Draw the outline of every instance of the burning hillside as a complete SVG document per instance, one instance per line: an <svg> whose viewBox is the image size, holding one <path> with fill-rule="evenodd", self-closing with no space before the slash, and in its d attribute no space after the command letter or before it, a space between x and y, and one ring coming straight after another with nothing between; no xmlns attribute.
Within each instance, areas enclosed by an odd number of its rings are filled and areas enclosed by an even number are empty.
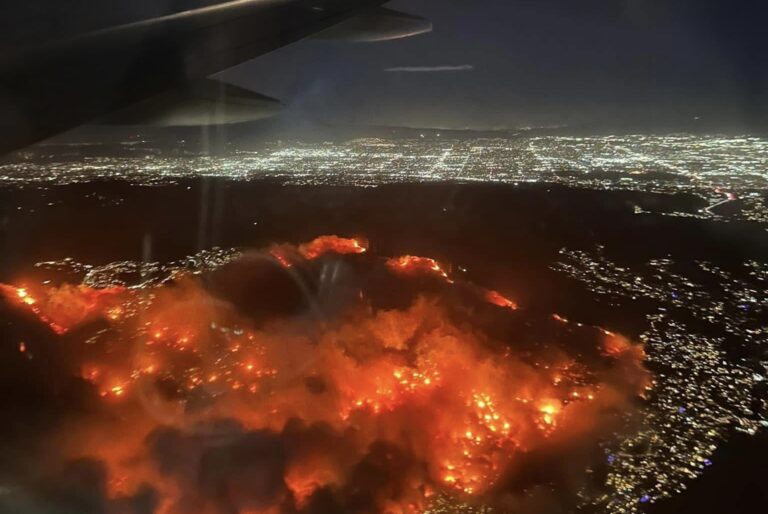
<svg viewBox="0 0 768 514"><path fill-rule="evenodd" d="M138 287L116 280L108 289L69 284L1 286L8 303L37 317L56 333L52 344L62 345L68 363L98 401L95 407L56 429L47 442L57 449L45 465L46 473L30 472L25 484L35 502L67 504L59 512L76 511L83 494L50 489L63 476L89 476L94 480L74 480L72 490L101 486L97 501L108 514L234 514L324 512L418 513L430 511L437 501L494 506L501 511L510 510L530 479L520 465L620 430L633 401L648 385L642 348L603 328L574 326L562 318L535 319L504 294L456 279L436 260L411 255L386 259L369 251L367 241L326 236L300 246L276 245L264 252L247 253L212 272L180 274L161 285Z"/></svg>

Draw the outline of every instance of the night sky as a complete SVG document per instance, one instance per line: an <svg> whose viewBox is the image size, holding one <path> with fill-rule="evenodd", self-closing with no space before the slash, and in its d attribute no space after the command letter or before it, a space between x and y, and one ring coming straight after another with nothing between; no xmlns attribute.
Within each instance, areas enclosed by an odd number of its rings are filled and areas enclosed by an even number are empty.
<svg viewBox="0 0 768 514"><path fill-rule="evenodd" d="M768 100L768 68L764 28L768 8L758 2L713 0L584 0L394 0L389 7L430 18L434 23L433 33L402 40L366 44L305 40L221 74L226 80L284 100L290 106L282 119L287 123L313 121L343 125L397 125L421 127L497 129L564 126L641 127L650 130L688 127L694 121L716 129L751 130L762 126ZM385 71L402 67L423 69L419 71Z"/></svg>
<svg viewBox="0 0 768 514"><path fill-rule="evenodd" d="M309 38L221 73L222 79L280 99L290 106L280 121L286 124L387 125L421 127L493 129L548 127L644 128L648 131L689 128L694 124L711 131L768 131L768 42L765 25L768 15L768 3L760 0L393 0L388 7L428 18L434 23L434 32L402 40L358 44ZM64 3L47 0L30 0L12 5L11 16L0 16L0 40L37 42L225 1L221 0L72 0Z"/></svg>

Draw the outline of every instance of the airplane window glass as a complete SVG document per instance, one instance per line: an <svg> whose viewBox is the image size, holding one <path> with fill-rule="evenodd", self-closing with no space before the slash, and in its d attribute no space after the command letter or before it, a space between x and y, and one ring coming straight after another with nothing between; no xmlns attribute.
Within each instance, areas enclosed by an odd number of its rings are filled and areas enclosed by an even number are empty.
<svg viewBox="0 0 768 514"><path fill-rule="evenodd" d="M768 49L764 28L768 7L757 2L630 0L29 0L2 6L0 21L0 514L723 514L764 512L768 433Z"/></svg>

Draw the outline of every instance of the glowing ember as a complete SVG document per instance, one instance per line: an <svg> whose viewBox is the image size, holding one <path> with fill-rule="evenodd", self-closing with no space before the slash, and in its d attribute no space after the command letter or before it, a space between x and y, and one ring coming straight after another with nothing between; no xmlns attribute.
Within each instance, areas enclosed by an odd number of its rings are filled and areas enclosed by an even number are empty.
<svg viewBox="0 0 768 514"><path fill-rule="evenodd" d="M435 497L480 497L493 503L492 487L501 481L519 455L545 449L555 441L582 434L597 411L620 412L647 385L642 349L620 336L584 327L595 338L594 361L577 362L584 352L570 357L567 344L532 357L486 335L484 329L444 306L450 295L419 294L398 308L376 308L373 289L351 302L337 317L314 324L285 315L257 323L244 307L208 292L198 276L179 277L172 285L151 287L139 298L123 288L100 289L66 285L32 294L30 289L2 286L7 298L63 331L98 317L109 322L85 358L72 348L82 363L81 375L101 395L108 413L63 436L68 457L92 456L106 463L110 474L109 493L116 498L135 493L143 483L152 483L158 492L160 514L183 512L182 505L201 504L200 513L293 512L308 509L321 490L343 506L353 490L366 490L371 512L422 512ZM269 251L287 266L331 252L353 258L368 248L361 240L325 236L298 247L272 247ZM412 275L440 276L443 288L455 287L439 263L425 256L370 260L373 268L383 266L395 273L388 287L396 288ZM479 301L515 311L518 305L496 291L477 288ZM216 495L188 480L214 480ZM253 294L274 294L256 289Z"/></svg>
<svg viewBox="0 0 768 514"><path fill-rule="evenodd" d="M286 268L292 267L292 263L289 256L280 247L276 247L270 250L270 254L276 259L279 264Z"/></svg>

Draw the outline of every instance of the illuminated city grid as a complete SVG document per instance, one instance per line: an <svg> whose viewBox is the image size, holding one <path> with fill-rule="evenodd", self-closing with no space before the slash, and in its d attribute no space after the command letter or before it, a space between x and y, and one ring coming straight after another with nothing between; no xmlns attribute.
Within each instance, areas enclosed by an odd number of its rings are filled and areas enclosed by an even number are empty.
<svg viewBox="0 0 768 514"><path fill-rule="evenodd" d="M366 186L427 181L482 182L510 184L549 183L593 189L695 194L709 205L697 212L663 213L728 221L735 219L768 222L768 140L759 137L671 136L537 137L511 139L363 139L340 143L272 143L257 151L238 151L226 156L166 155L162 152L124 151L122 157L60 157L45 154L45 145L0 165L0 184L68 184L108 178L146 184L204 176L246 180L270 179L293 185L343 185ZM748 261L728 271L708 261L680 262L670 259L654 259L641 266L620 265L605 258L603 246L590 251L563 249L553 269L575 280L612 307L642 307L648 327L641 336L655 380L642 405L641 429L633 436L604 444L608 472L604 489L583 491L582 502L613 514L628 514L680 491L712 463L714 450L735 430L750 434L768 426L768 404L756 390L767 378L768 326L759 321L768 319L768 263ZM69 260L39 264L44 268L82 271L87 285L105 288L127 273L145 277L142 286L164 282L179 272L198 272L220 266L238 254L233 250L213 249L171 264L122 262L99 267L81 265ZM437 499L430 513L485 513L486 509ZM738 213L718 214L719 205L740 200ZM737 341L750 357L735 357L728 352Z"/></svg>
<svg viewBox="0 0 768 514"><path fill-rule="evenodd" d="M272 142L255 151L235 151L223 156L192 155L181 151L148 151L145 144L124 143L120 157L78 156L78 145L72 145L71 157L47 153L45 144L0 164L0 184L40 182L59 184L86 182L97 179L118 179L141 183L165 181L196 177L218 177L241 180L269 179L296 185L339 185L372 186L390 183L428 182L551 183L583 188L634 190L665 193L687 192L705 199L708 204L697 212L676 212L663 214L768 222L768 138L674 135L665 136L629 135L593 137L520 137L508 139L459 139L439 138L391 139L369 138L337 143ZM739 200L738 213L718 214L718 206Z"/></svg>
<svg viewBox="0 0 768 514"><path fill-rule="evenodd" d="M768 328L762 323L768 311L768 264L748 260L738 271L728 272L708 262L694 262L689 272L708 284L706 288L685 274L684 267L670 259L653 259L642 269L622 267L606 259L601 246L593 252L561 250L561 260L552 268L581 282L589 290L616 307L646 301L650 307L646 315L648 329L641 335L654 376L654 384L645 402L641 429L638 434L606 450L610 470L606 484L611 492L596 499L585 496L584 501L603 505L612 513L636 512L640 506L682 491L688 482L710 465L713 452L733 429L752 435L762 427L768 427L768 402L755 388L766 379L768 364L764 357L768 339ZM752 357L729 357L725 343L728 336L735 336ZM690 326L697 321L706 321L707 335Z"/></svg>

